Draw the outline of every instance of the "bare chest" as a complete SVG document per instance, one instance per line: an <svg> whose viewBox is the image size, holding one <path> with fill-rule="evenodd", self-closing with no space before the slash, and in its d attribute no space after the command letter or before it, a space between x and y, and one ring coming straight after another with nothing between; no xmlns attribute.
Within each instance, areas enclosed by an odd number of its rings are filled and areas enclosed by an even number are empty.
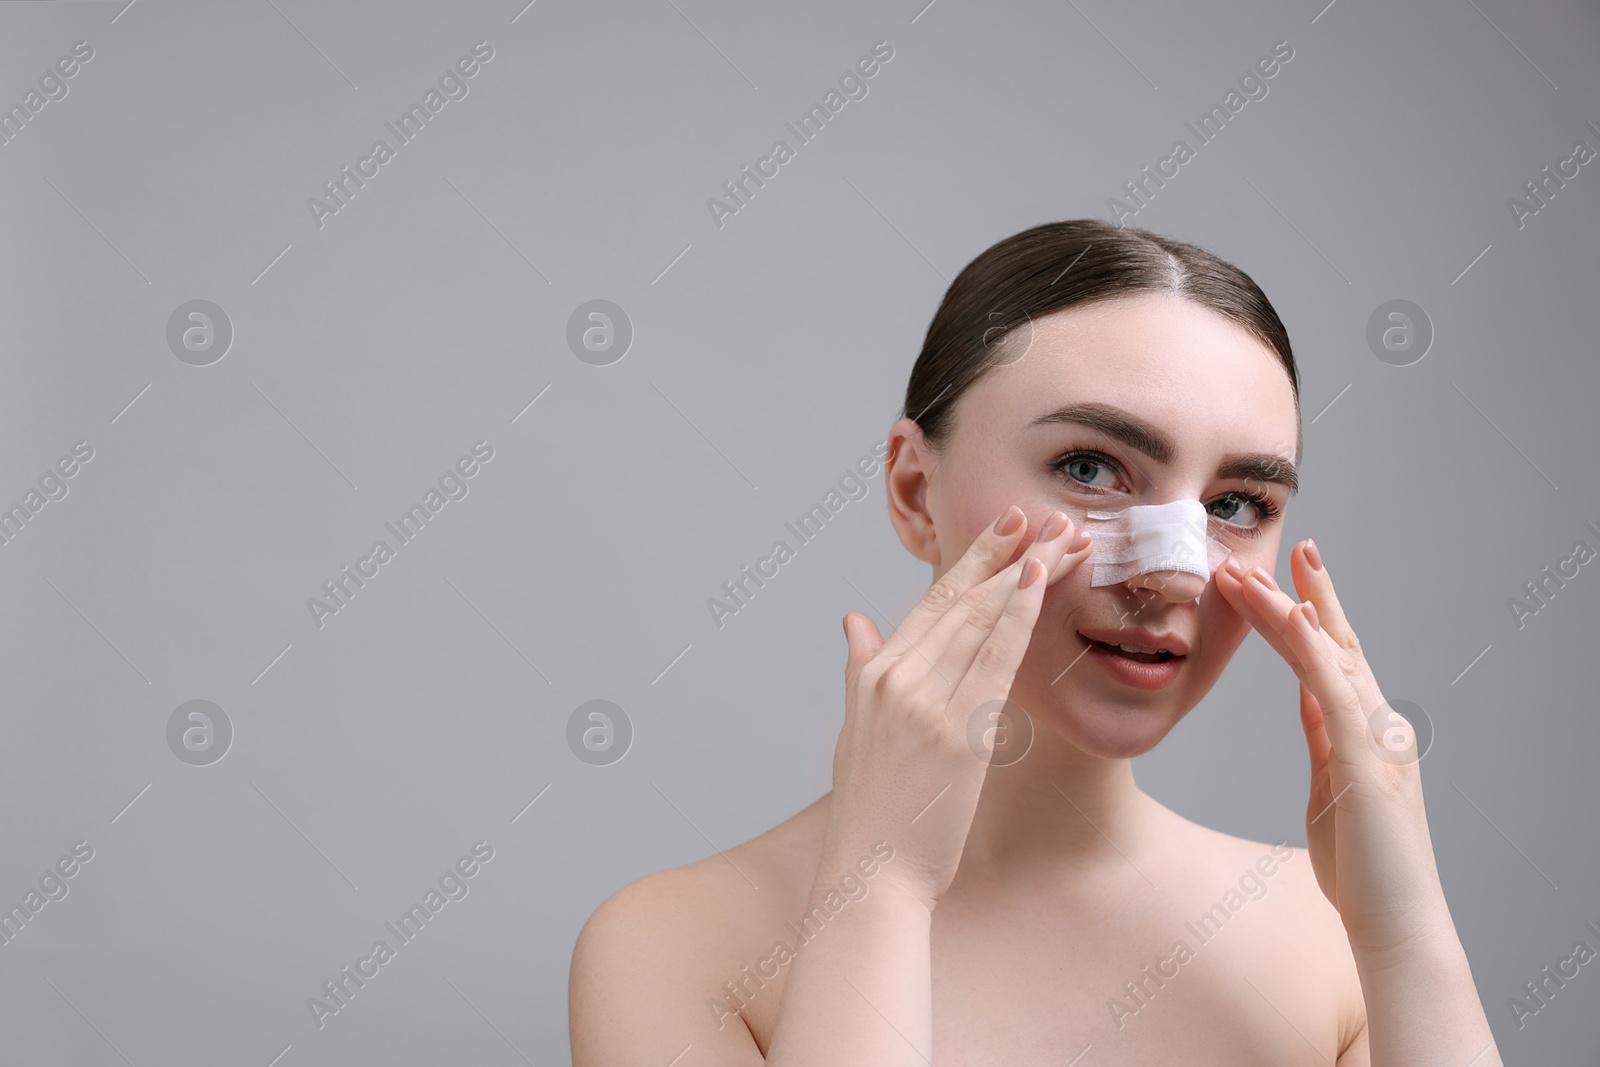
<svg viewBox="0 0 1600 1067"><path fill-rule="evenodd" d="M1268 909L1234 913L1176 904L1165 907L1132 906L1088 916L1069 913L988 914L945 901L934 913L931 946L934 1067L993 1067L1041 1064L1113 1067L1175 1061L1194 1066L1326 1067L1338 1058L1340 993L1314 940L1299 937ZM742 1014L763 1053L769 1047L789 966L769 965L759 986L745 978Z"/></svg>

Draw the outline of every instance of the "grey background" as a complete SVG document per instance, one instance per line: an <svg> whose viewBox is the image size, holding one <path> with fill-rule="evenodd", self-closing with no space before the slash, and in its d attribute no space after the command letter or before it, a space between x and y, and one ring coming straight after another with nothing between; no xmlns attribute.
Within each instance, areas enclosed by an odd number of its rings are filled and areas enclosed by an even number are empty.
<svg viewBox="0 0 1600 1067"><path fill-rule="evenodd" d="M930 570L903 551L884 516L881 475L720 631L705 606L888 432L928 321L950 278L992 241L1045 220L1094 215L1281 39L1295 57L1131 222L1205 245L1255 276L1287 322L1304 369L1305 477L1282 541L1315 535L1389 696L1422 706L1437 734L1422 764L1439 870L1507 1063L1596 1063L1600 974L1588 967L1519 1033L1505 1001L1600 923L1593 668L1600 572L1591 564L1519 631L1506 602L1598 524L1595 299L1600 162L1590 164L1519 230L1505 202L1600 123L1600 14L1592 3L1247 4L939 3L760 5L708 2L198 3L116 1L0 7L0 102L8 107L80 39L95 55L0 153L0 503L12 505L79 439L95 456L1 553L0 901L11 906L79 839L95 856L0 954L0 1059L9 1064L565 1062L566 976L575 934L599 902L626 882L749 839L824 793L842 710L843 612L864 609L887 631L926 588ZM1291 672L1253 635L1214 691L1135 771L1146 790L1193 819L1239 835L1304 843L1305 760ZM496 850L457 900L320 1031L305 1004L480 838ZM705 205L881 39L895 52L856 100L720 230ZM305 604L480 439L495 458L321 630ZM495 57L320 230L305 204L480 39ZM1427 357L1407 368L1381 363L1364 340L1369 315L1391 298L1417 302L1437 332ZM232 349L210 367L182 363L164 341L168 316L192 299L216 301L234 324ZM567 747L568 716L592 698L620 704L637 732L625 760L595 768ZM589 299L614 300L637 332L625 359L593 367L567 347L568 316ZM194 698L221 705L236 731L224 760L196 768L167 748L167 719Z"/></svg>

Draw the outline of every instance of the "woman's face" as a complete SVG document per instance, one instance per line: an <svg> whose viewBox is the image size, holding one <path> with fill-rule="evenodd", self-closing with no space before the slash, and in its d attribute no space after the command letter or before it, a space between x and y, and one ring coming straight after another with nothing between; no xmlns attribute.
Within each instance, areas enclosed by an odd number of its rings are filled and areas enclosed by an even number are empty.
<svg viewBox="0 0 1600 1067"><path fill-rule="evenodd" d="M891 429L890 498L892 516L906 546L942 575L1009 504L1019 505L1029 522L1016 554L1032 542L1053 510L1065 511L1081 529L1085 512L1194 499L1207 507L1211 532L1240 562L1273 571L1288 497L1293 468L1298 418L1288 374L1273 351L1224 316L1175 295L1145 293L1059 311L1017 328L995 352L995 365L957 401L952 434L940 456L929 452L914 421L902 419ZM1209 581L1148 573L1112 585L1090 586L1092 561L1050 585L1010 696L1042 727L1049 726L1086 753L1127 758L1153 747L1210 689L1250 628ZM1155 689L1134 686L1079 633L1136 629L1187 644L1170 681ZM1237 459L1257 459L1254 473L1237 473Z"/></svg>

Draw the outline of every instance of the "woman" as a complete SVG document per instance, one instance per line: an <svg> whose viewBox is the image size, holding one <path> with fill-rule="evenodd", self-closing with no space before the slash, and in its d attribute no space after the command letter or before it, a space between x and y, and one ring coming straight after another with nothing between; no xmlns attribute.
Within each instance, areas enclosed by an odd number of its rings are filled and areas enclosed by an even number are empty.
<svg viewBox="0 0 1600 1067"><path fill-rule="evenodd" d="M1301 450L1298 376L1286 330L1250 277L1199 248L1145 231L1078 219L1038 226L993 245L957 276L933 319L890 438L885 477L890 518L905 548L934 567L934 586L886 640L865 614L847 613L846 715L833 762L833 791L775 828L725 853L636 881L606 900L580 933L571 967L571 1034L575 1067L628 1063L717 1067L792 1065L1182 1064L1490 1067L1500 1062L1434 867L1410 726L1388 709L1312 541L1291 551L1292 597L1271 576ZM1190 822L1139 791L1129 759L1152 748L1206 694L1252 626L1296 672L1311 771L1306 850L1242 840ZM1190 528L1191 566L1130 549L1126 523L1160 505L1203 510L1204 541Z"/></svg>

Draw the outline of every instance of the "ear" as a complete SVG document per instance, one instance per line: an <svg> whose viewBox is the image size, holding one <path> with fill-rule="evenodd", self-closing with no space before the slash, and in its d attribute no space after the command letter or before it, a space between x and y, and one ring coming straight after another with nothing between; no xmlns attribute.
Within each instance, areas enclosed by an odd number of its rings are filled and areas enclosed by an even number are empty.
<svg viewBox="0 0 1600 1067"><path fill-rule="evenodd" d="M937 467L938 459L928 444L919 425L909 418L900 418L891 428L888 439L889 449L885 462L885 479L887 504L891 520L904 546L917 558L937 567L941 561L933 518L927 507L927 493L931 473Z"/></svg>

